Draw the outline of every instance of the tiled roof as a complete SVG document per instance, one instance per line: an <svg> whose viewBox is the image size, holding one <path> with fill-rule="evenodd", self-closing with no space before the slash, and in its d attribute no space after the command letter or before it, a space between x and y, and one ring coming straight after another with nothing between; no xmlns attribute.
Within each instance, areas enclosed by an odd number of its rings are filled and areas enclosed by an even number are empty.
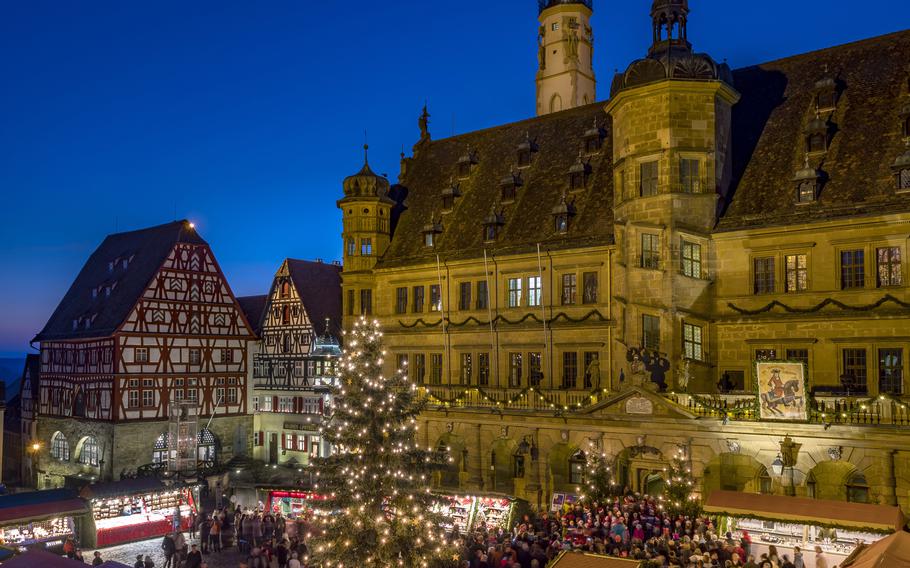
<svg viewBox="0 0 910 568"><path fill-rule="evenodd" d="M722 229L782 224L910 209L910 194L895 194L891 165L905 149L901 135L900 109L909 102L908 87L910 52L910 31L903 31L741 69L734 71L735 86L743 96L733 111L733 140L734 186L732 198L718 226ZM796 185L792 180L805 163L805 129L816 116L816 82L833 78L841 92L830 121L832 135L830 149L823 155L810 155L810 165L823 170L826 179L816 203L796 206Z"/></svg>
<svg viewBox="0 0 910 568"><path fill-rule="evenodd" d="M252 296L237 297L236 299L254 332L259 337L262 327L262 316L268 299L268 295L256 295Z"/></svg>
<svg viewBox="0 0 910 568"><path fill-rule="evenodd" d="M317 335L325 334L325 323L327 318L331 321L329 334L339 336L341 328L342 310L341 266L336 264L293 259L288 258L287 262L291 278Z"/></svg>
<svg viewBox="0 0 910 568"><path fill-rule="evenodd" d="M91 255L43 329L32 341L103 337L111 335L121 325L176 243L207 244L187 220L182 220L139 230L109 235ZM97 296L93 297L93 289L98 290Z"/></svg>
<svg viewBox="0 0 910 568"><path fill-rule="evenodd" d="M391 196L404 203L390 246L379 262L380 268L433 260L438 252L444 259L480 256L485 248L492 253L533 251L539 242L544 250L611 243L613 234L612 202L613 198L610 127L601 102L577 108L440 140L421 142L415 149L415 156L406 161L406 169L398 185L392 187ZM567 196L574 201L576 213L565 236L556 233L551 212L569 186L569 170L576 163L587 131L593 130L595 117L604 137L602 149L586 158L590 167L586 189ZM484 243L482 222L494 206L501 211L504 224L495 242ZM514 172L520 172L521 186L517 188L514 203L500 205L501 182ZM422 230L435 217L443 227L433 248L424 247ZM518 149L529 138L537 146L529 167L517 169ZM442 192L456 182L460 193L451 212L443 213ZM457 162L470 151L476 161L466 179L457 179Z"/></svg>

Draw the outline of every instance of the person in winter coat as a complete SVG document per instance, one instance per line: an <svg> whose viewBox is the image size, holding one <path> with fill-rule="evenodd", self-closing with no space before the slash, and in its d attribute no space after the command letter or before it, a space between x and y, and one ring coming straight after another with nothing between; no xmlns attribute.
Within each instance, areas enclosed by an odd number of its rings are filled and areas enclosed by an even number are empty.
<svg viewBox="0 0 910 568"><path fill-rule="evenodd" d="M145 568L145 565L143 559L143 555L139 554L136 558L136 562L134 564L133 568Z"/></svg>
<svg viewBox="0 0 910 568"><path fill-rule="evenodd" d="M174 558L176 551L176 546L172 535L170 533L165 535L161 547L164 553L165 561L163 568L176 568L176 562Z"/></svg>
<svg viewBox="0 0 910 568"><path fill-rule="evenodd" d="M200 568L202 563L202 556L201 552L197 549L197 545L193 544L190 551L184 564L185 568Z"/></svg>

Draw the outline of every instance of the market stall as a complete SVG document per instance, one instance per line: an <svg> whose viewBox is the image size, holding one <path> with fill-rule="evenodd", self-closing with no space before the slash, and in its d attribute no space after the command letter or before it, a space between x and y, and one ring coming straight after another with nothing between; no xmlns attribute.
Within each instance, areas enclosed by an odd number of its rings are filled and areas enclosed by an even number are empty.
<svg viewBox="0 0 910 568"><path fill-rule="evenodd" d="M275 514L281 514L286 518L295 520L299 517L305 517L313 507L313 503L324 500L325 497L314 492L290 490L282 490L276 489L267 491L267 499L265 505L265 510Z"/></svg>
<svg viewBox="0 0 910 568"><path fill-rule="evenodd" d="M183 530L188 529L190 513L196 509L196 497L191 487L174 484L169 486L155 478L139 478L86 486L81 493L84 498L90 501L93 521L97 537L96 542L87 546L100 547L161 536L172 530L176 524Z"/></svg>
<svg viewBox="0 0 910 568"><path fill-rule="evenodd" d="M773 495L753 494L730 491L713 491L707 499L704 508L705 512L720 515L721 529L732 532L740 538L745 530L750 534L756 556L772 545L786 549L798 546L805 550L812 550L819 545L828 557L830 565L839 565L858 545L871 544L894 532L902 529L906 521L899 507ZM813 568L813 554L806 554L807 568Z"/></svg>
<svg viewBox="0 0 910 568"><path fill-rule="evenodd" d="M444 500L437 510L445 519L443 526L448 532L456 528L461 533L472 530L484 523L489 527L500 527L508 529L513 521L515 505L517 501L514 497L499 495L454 495L444 494L439 496Z"/></svg>
<svg viewBox="0 0 910 568"><path fill-rule="evenodd" d="M72 490L56 489L55 490L37 491L0 496L0 543L4 546L21 552L36 549L60 552L67 537L78 538L81 519L89 512L88 504Z"/></svg>
<svg viewBox="0 0 910 568"><path fill-rule="evenodd" d="M642 561L638 560L625 559L595 554L576 551L562 551L554 560L551 564L552 568L638 568L642 565Z"/></svg>

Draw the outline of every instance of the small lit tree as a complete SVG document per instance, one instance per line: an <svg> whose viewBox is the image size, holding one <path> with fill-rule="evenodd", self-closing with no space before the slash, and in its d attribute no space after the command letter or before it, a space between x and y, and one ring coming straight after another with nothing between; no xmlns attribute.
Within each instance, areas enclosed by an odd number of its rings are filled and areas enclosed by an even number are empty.
<svg viewBox="0 0 910 568"><path fill-rule="evenodd" d="M602 503L612 498L614 490L614 481L612 467L612 461L603 450L600 443L595 440L589 440L588 449L585 453L586 461L585 483L583 499L590 502Z"/></svg>
<svg viewBox="0 0 910 568"><path fill-rule="evenodd" d="M695 484L692 478L692 468L688 459L687 450L683 447L678 447L671 461L670 465L665 471L668 477L666 481L666 490L662 498L663 507L672 514L680 514L690 516L697 516L701 510L698 498L694 491Z"/></svg>
<svg viewBox="0 0 910 568"><path fill-rule="evenodd" d="M447 566L455 552L447 545L438 512L440 501L429 490L432 472L438 466L437 457L431 450L419 448L416 439L420 407L416 385L408 381L406 369L400 369L389 377L382 372L385 354L381 345L382 334L378 322L360 318L346 337L333 415L322 430L323 436L333 445L332 455L315 460L316 479L315 490L327 496L315 516L315 533L311 548L316 566L327 568Z"/></svg>

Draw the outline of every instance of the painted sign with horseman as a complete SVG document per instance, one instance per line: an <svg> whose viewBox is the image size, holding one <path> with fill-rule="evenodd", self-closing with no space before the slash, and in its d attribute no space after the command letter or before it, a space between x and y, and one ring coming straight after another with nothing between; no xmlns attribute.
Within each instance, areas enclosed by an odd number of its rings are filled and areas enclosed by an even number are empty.
<svg viewBox="0 0 910 568"><path fill-rule="evenodd" d="M808 420L805 372L804 364L797 362L767 361L755 361L759 397L760 415L761 419L792 420Z"/></svg>

